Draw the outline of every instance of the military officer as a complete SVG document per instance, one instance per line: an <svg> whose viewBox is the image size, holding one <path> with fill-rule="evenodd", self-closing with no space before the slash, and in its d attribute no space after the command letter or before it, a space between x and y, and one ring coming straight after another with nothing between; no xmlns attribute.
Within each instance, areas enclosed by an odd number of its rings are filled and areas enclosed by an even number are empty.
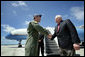
<svg viewBox="0 0 85 57"><path fill-rule="evenodd" d="M40 22L41 18L42 15L34 15L34 21L30 22L27 29L28 36L25 46L25 56L38 56L38 43L39 33L41 33L49 38L51 38L52 35L45 29L38 24Z"/></svg>

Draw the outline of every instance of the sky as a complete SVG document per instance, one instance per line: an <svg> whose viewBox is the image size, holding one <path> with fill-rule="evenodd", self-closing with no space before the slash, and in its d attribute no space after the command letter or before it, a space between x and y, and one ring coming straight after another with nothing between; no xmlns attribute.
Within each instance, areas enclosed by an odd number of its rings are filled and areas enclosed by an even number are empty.
<svg viewBox="0 0 85 57"><path fill-rule="evenodd" d="M36 14L42 14L41 22L39 24L43 27L54 27L58 24L55 23L55 16L57 15L61 15L63 19L63 20L70 19L75 26L79 26L84 25L84 1L1 1L1 39L2 43L4 39L4 41L8 41L5 39L5 37L10 31L17 29L23 28L27 28L27 27L29 23L29 22L33 20L33 15Z"/></svg>

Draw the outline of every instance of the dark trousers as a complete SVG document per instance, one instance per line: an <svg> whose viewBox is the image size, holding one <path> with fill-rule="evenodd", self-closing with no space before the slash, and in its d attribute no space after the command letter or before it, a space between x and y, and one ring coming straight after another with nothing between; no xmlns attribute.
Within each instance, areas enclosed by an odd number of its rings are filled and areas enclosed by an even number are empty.
<svg viewBox="0 0 85 57"><path fill-rule="evenodd" d="M41 49L41 53L43 57L44 55L44 44L39 43L38 48L38 57L40 53L40 47Z"/></svg>

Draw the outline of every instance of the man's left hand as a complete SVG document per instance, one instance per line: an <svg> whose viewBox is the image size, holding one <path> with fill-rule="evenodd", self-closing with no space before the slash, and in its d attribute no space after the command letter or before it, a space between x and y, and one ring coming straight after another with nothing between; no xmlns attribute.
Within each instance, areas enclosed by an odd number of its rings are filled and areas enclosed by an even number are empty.
<svg viewBox="0 0 85 57"><path fill-rule="evenodd" d="M80 50L80 44L73 44L74 49L76 50Z"/></svg>

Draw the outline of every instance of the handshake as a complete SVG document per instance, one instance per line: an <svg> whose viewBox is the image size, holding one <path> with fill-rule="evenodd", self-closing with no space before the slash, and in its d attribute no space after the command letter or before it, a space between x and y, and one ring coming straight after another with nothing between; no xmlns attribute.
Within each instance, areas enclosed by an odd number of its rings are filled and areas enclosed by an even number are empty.
<svg viewBox="0 0 85 57"><path fill-rule="evenodd" d="M52 34L47 35L48 38L51 39L52 38Z"/></svg>

